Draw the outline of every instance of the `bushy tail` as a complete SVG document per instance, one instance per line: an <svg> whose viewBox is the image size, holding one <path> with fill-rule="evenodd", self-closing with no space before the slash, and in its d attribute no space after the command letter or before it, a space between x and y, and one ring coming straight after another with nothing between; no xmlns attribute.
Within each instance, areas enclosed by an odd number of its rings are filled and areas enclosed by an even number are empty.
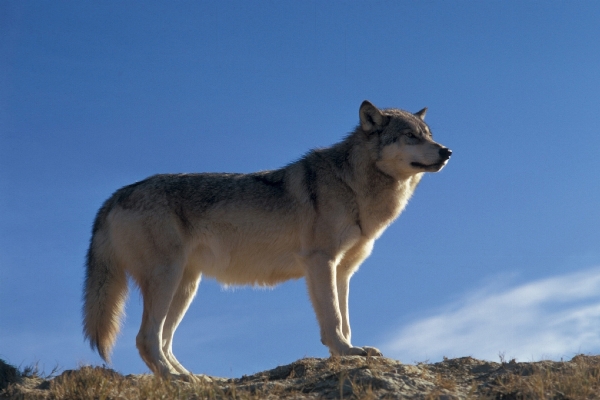
<svg viewBox="0 0 600 400"><path fill-rule="evenodd" d="M110 354L118 334L127 296L127 279L125 271L115 263L113 253L112 246L105 232L99 225L103 214L101 209L96 220L95 226L87 256L87 266L83 299L83 332L85 337L90 343L92 349L97 349L100 355L106 362L110 362Z"/></svg>

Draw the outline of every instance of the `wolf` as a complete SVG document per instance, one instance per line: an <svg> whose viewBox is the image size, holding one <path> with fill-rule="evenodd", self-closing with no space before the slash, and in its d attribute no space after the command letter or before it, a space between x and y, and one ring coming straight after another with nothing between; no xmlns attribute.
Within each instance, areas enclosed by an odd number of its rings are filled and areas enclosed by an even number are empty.
<svg viewBox="0 0 600 400"><path fill-rule="evenodd" d="M173 336L195 295L202 275L226 285L272 286L284 281L304 277L320 329L321 342L328 347L331 355L382 356L378 348L352 345L348 306L350 278L372 251L374 242L404 209L424 173L440 171L450 159L452 151L433 140L431 132L424 120L427 109L412 113L397 109L379 109L367 100L359 106L359 125L340 142L330 147L312 150L298 160L280 169L249 173L213 173L159 174L117 190L101 207L95 219L87 257L83 299L83 332L92 347L107 363L118 333L127 295L128 276L139 286L143 301L143 316L136 342L141 357L155 375L166 377L195 378L178 362L172 351Z"/></svg>

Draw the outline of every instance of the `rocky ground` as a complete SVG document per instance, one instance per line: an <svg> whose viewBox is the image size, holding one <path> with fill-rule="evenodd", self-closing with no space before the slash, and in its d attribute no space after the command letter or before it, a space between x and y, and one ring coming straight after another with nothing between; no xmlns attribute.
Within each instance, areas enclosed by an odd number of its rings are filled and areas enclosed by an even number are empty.
<svg viewBox="0 0 600 400"><path fill-rule="evenodd" d="M305 399L310 398L321 399L371 399L382 398L405 399L521 399L600 399L600 356L587 356L579 355L569 361L559 362L545 361L525 363L509 362L487 362L468 357L444 360L440 363L411 365L383 357L340 357L325 359L308 358L249 376L232 379L217 378L201 379L197 382L171 381L156 379L148 375L121 375L109 369L86 367L76 370L70 370L52 378L41 377L31 371L20 371L0 361L0 399L85 399L175 398L182 399L202 399L206 398L225 399Z"/></svg>

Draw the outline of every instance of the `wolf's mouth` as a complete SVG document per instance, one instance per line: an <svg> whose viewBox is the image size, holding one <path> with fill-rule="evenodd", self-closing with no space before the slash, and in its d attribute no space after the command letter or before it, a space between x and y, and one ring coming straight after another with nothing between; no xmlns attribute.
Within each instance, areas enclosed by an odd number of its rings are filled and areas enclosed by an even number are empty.
<svg viewBox="0 0 600 400"><path fill-rule="evenodd" d="M428 165L416 162L411 162L411 166L421 169L430 169L439 168L445 164L445 161L437 163Z"/></svg>
<svg viewBox="0 0 600 400"><path fill-rule="evenodd" d="M444 160L437 163L429 164L425 164L417 162L411 162L410 164L413 168L426 172L437 172L444 168L445 165L447 164L448 160Z"/></svg>

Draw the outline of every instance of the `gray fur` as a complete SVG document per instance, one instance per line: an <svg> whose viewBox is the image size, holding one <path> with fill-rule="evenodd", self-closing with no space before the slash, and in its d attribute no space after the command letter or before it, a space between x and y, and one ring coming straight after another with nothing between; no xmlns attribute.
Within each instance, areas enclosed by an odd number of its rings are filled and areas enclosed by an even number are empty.
<svg viewBox="0 0 600 400"><path fill-rule="evenodd" d="M84 335L106 361L116 338L127 292L126 275L139 285L144 302L144 312L137 343L140 354L151 370L158 375L192 376L171 353L173 334L194 296L202 274L216 279L226 285L274 285L285 280L305 277L311 298L321 329L321 339L333 355L382 355L376 348L352 346L348 310L348 287L350 278L371 251L374 242L405 207L424 172L437 172L446 164L452 152L433 140L424 119L426 108L415 114L395 109L380 110L365 100L359 110L360 125L342 141L330 147L311 151L299 160L280 169L246 174L214 173L156 175L118 190L104 203L96 217L87 258L87 269L84 292Z"/></svg>

